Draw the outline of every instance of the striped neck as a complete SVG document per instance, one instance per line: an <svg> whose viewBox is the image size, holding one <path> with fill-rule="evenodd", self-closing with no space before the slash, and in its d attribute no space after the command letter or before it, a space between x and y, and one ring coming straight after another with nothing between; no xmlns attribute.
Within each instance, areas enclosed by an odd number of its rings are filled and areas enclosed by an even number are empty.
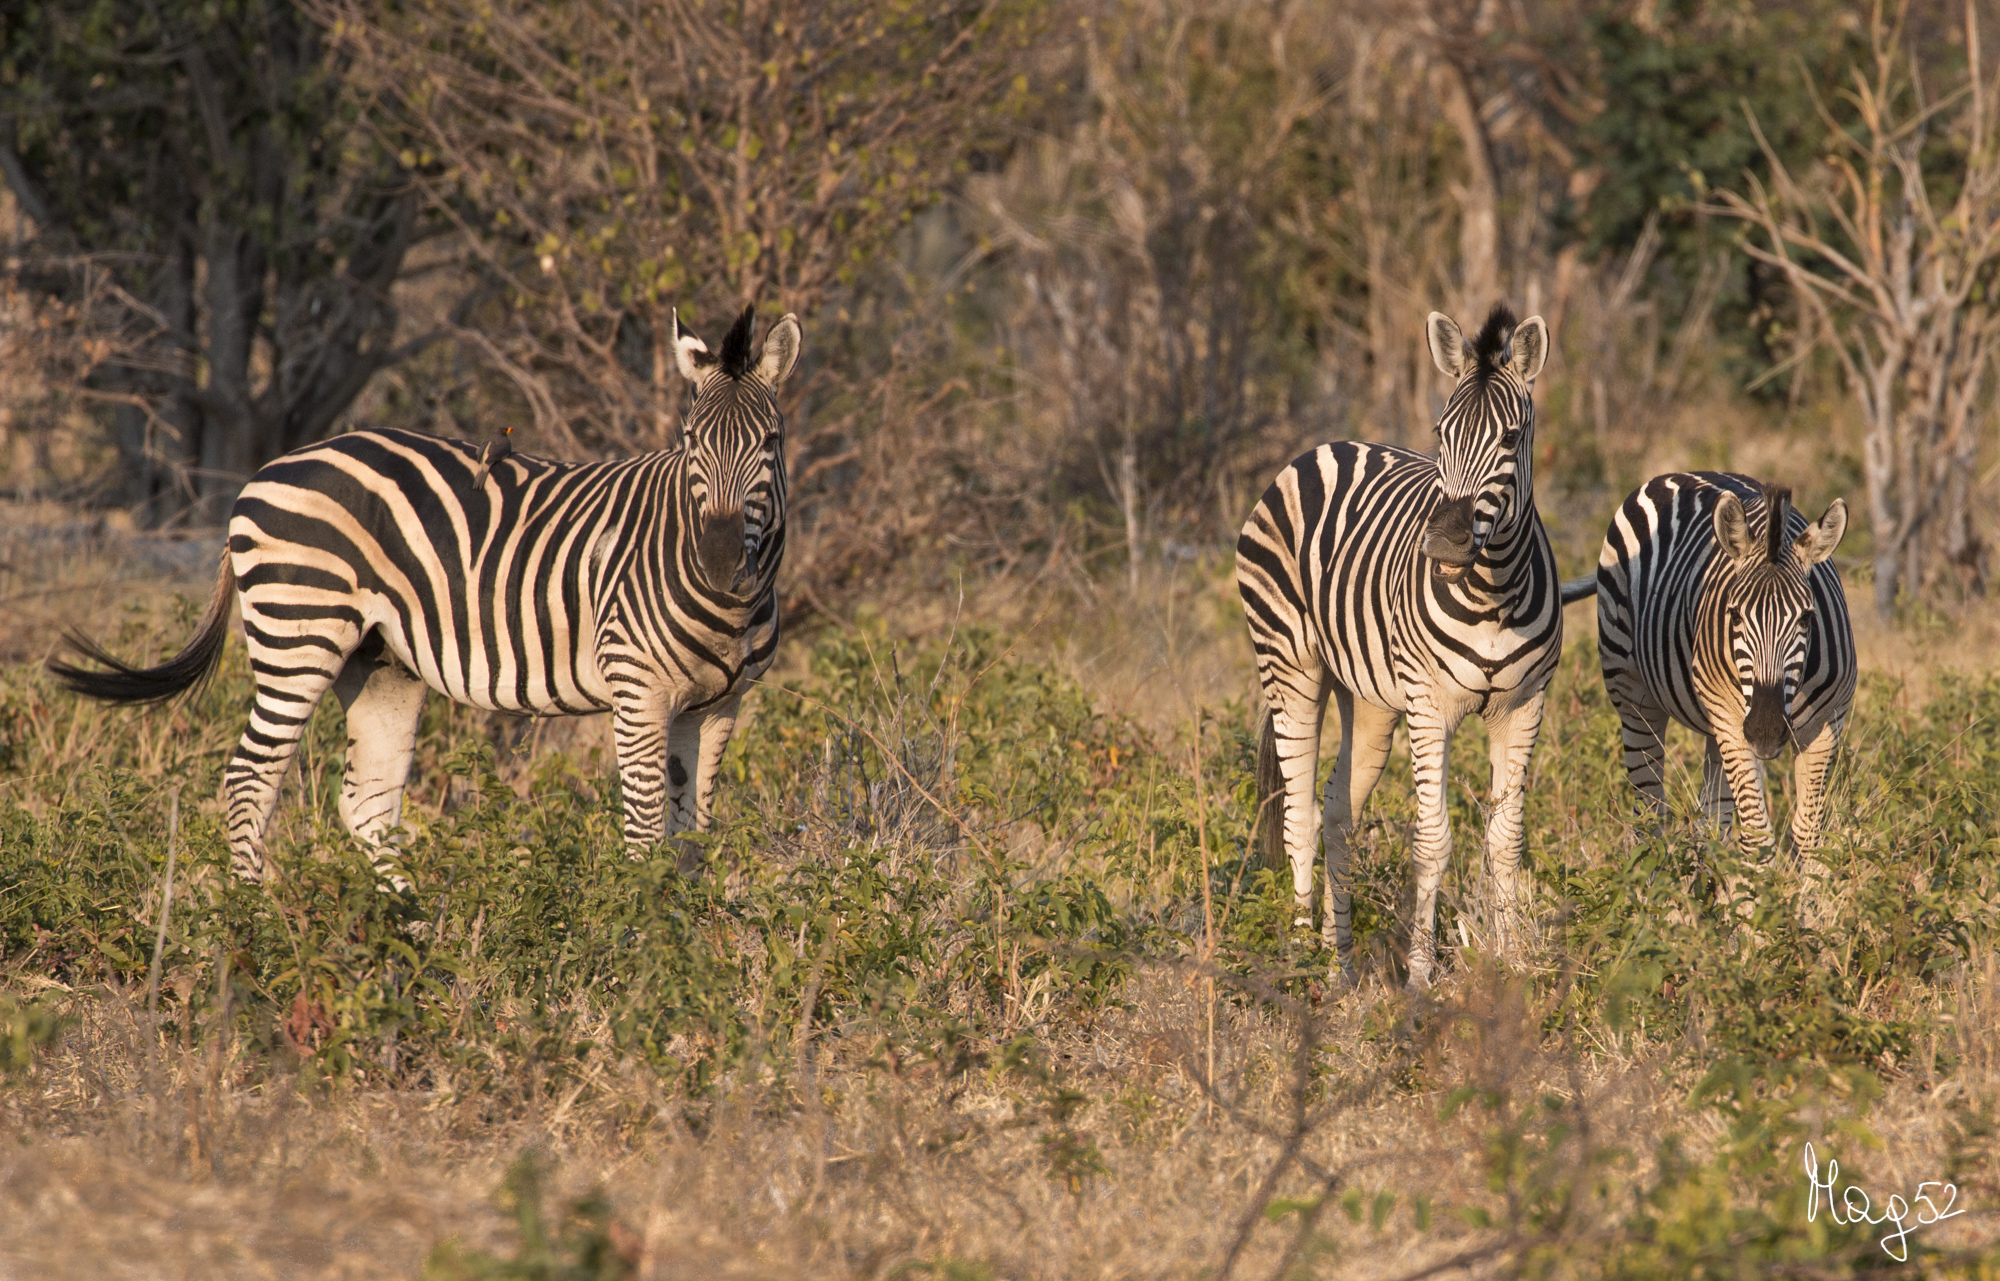
<svg viewBox="0 0 2000 1281"><path fill-rule="evenodd" d="M1538 543L1539 516L1533 500L1532 430L1522 448L1515 473L1508 489L1506 503L1496 517L1492 531L1458 585L1480 596L1499 597L1510 595L1521 579L1529 573Z"/></svg>

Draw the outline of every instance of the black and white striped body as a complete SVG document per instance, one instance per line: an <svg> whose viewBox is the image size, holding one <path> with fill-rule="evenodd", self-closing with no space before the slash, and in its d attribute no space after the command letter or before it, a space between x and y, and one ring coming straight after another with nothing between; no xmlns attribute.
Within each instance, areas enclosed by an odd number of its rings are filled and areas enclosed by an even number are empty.
<svg viewBox="0 0 2000 1281"><path fill-rule="evenodd" d="M1610 523L1597 566L1600 652L1606 688L1619 712L1627 773L1651 808L1664 813L1664 736L1672 720L1707 738L1701 800L1709 817L1726 828L1735 819L1739 844L1747 853L1772 840L1763 764L1788 745L1797 746L1792 837L1802 853L1816 848L1823 818L1825 776L1852 700L1857 676L1853 640L1842 584L1829 558L1845 528L1845 504L1838 500L1813 524L1790 506L1788 492L1733 473L1699 472L1656 476L1625 499Z"/></svg>
<svg viewBox="0 0 2000 1281"><path fill-rule="evenodd" d="M1542 365L1547 333L1538 317L1517 327L1498 309L1470 350L1447 318L1432 316L1432 349L1441 370L1460 379L1439 425L1438 459L1383 445L1343 442L1322 446L1286 467L1260 501L1239 538L1237 572L1269 715L1259 788L1281 814L1266 816L1266 833L1282 833L1301 926L1310 924L1314 856L1323 830L1327 864L1322 931L1343 972L1351 971L1351 924L1346 862L1352 830L1385 764L1396 722L1407 719L1417 788L1416 914L1409 951L1409 984L1426 986L1434 964L1434 904L1451 846L1445 788L1450 736L1467 715L1484 717L1492 744L1493 806L1485 839L1497 945L1512 951L1524 927L1520 868L1524 782L1542 714L1543 690L1561 653L1562 623L1555 559L1532 500L1532 380ZM1312 797L1324 712L1330 701L1339 715L1341 743L1321 814Z"/></svg>
<svg viewBox="0 0 2000 1281"><path fill-rule="evenodd" d="M231 591L239 603L256 692L250 723L225 771L228 833L236 871L253 880L264 876L263 837L300 736L319 698L331 688L346 709L349 742L339 812L354 833L375 844L397 826L426 690L481 708L546 716L612 712L628 846L636 853L670 833L707 826L716 771L746 685L772 662L779 632L774 584L784 549L785 480L776 390L796 360L800 330L791 316L772 328L759 362L752 355L747 309L717 356L676 326L676 357L695 389L681 448L611 463L566 464L400 431L358 431L284 456L259 471L236 500L211 619L185 653L218 651ZM123 701L165 697L193 681L124 667L89 647L112 673L57 667L74 688Z"/></svg>

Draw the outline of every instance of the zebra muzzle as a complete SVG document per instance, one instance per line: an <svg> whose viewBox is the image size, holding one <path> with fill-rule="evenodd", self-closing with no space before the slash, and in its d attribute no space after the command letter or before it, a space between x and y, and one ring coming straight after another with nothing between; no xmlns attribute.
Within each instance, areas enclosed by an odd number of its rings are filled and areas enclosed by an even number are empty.
<svg viewBox="0 0 2000 1281"><path fill-rule="evenodd" d="M1478 547L1473 528L1473 498L1468 496L1444 504L1426 521L1420 545L1421 554L1434 562L1433 571L1444 577L1451 578L1461 575L1477 556Z"/></svg>
<svg viewBox="0 0 2000 1281"><path fill-rule="evenodd" d="M726 513L704 512L700 537L697 547L697 559L704 580L713 591L731 591L741 583L748 560L746 544L744 514L739 510Z"/></svg>
<svg viewBox="0 0 2000 1281"><path fill-rule="evenodd" d="M1769 760L1777 757L1791 739L1792 731L1786 712L1785 699L1781 689L1774 686L1760 686L1753 688L1743 728L1745 740L1758 759Z"/></svg>

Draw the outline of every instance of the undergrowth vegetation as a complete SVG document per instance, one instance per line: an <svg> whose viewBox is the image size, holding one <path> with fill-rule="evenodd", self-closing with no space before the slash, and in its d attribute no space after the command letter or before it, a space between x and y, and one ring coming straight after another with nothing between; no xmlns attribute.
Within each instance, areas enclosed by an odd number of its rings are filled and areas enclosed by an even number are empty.
<svg viewBox="0 0 2000 1281"><path fill-rule="evenodd" d="M1059 1205L1082 1200L1182 1144L1190 1126L1240 1128L1264 1154L1201 1269L1334 1269L1347 1248L1386 1232L1433 1245L1406 1257L1533 1275L1741 1275L1806 1267L1826 1276L1888 1262L1874 1228L1809 1214L1802 1145L1854 1162L1871 1145L1870 1109L1889 1081L1954 1082L1950 1177L1971 1189L1993 1179L1992 1023L1981 1014L2000 899L2000 677L1940 678L1922 702L1879 680L1862 688L1838 769L1825 882L1804 884L1787 859L1745 866L1729 844L1685 821L1654 832L1636 822L1589 641L1572 645L1554 682L1527 813L1543 940L1530 975L1505 977L1481 959L1477 844L1484 787L1476 721L1452 754L1456 856L1439 915L1452 975L1433 999L1398 995L1414 803L1400 750L1357 841L1355 904L1363 988L1341 997L1323 987L1328 957L1289 934L1289 877L1255 861L1252 711L1230 705L1168 740L1098 710L1075 682L992 631L907 643L867 626L818 640L805 674L759 688L726 760L715 829L631 861L622 850L614 770L592 750L515 755L505 723L433 698L427 708L397 862L414 888L392 893L335 817L343 726L331 702L318 711L270 838L277 883L247 888L228 877L217 783L249 698L240 650L191 702L139 716L78 703L27 666L0 674L0 1072L21 1091L116 1009L143 1042L209 1056L211 1084L307 1101L393 1091L493 1123L591 1106L621 1142L729 1132L747 1108L771 1127L818 1118L814 1197L841 1171L824 1138L857 1108L889 1116L898 1159L968 1164L1017 1147ZM502 1194L522 1228L513 1254L450 1243L430 1259L436 1276L627 1275L646 1270L611 1202L589 1191L544 1211L540 1166L523 1157ZM1403 1153L1336 1160L1318 1146L1385 1100L1424 1111L1425 1137ZM1690 814L1700 755L1681 738L1670 761L1679 814ZM1007 1275L1004 1261L915 1256L930 1275ZM1141 1013L1168 989L1200 1013L1163 1032ZM1474 1181L1448 1187L1421 1173L1436 1150L1473 1163ZM81 1107L16 1113L49 1133L89 1129ZM1908 1249L1937 1269L1973 1260L1914 1234ZM198 1126L162 1141L176 1161L201 1145ZM153 635L136 617L119 648L140 648ZM1674 1099L1673 1125L1645 1119L1659 1098Z"/></svg>

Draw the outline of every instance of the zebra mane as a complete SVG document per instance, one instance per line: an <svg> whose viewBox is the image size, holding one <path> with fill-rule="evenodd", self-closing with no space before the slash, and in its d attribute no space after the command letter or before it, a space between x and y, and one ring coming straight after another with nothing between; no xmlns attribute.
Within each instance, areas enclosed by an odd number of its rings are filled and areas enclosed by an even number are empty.
<svg viewBox="0 0 2000 1281"><path fill-rule="evenodd" d="M752 305L745 308L722 342L719 361L721 371L734 379L740 379L754 367L752 336L755 309Z"/></svg>
<svg viewBox="0 0 2000 1281"><path fill-rule="evenodd" d="M1482 379L1491 376L1496 370L1498 360L1506 349L1517 323L1516 315L1502 302L1494 306L1472 344L1472 354L1476 360L1475 371Z"/></svg>
<svg viewBox="0 0 2000 1281"><path fill-rule="evenodd" d="M1792 504L1792 491L1787 486L1764 484L1762 494L1767 519L1766 540L1768 562L1774 565L1780 564L1789 548L1787 535L1790 509Z"/></svg>

